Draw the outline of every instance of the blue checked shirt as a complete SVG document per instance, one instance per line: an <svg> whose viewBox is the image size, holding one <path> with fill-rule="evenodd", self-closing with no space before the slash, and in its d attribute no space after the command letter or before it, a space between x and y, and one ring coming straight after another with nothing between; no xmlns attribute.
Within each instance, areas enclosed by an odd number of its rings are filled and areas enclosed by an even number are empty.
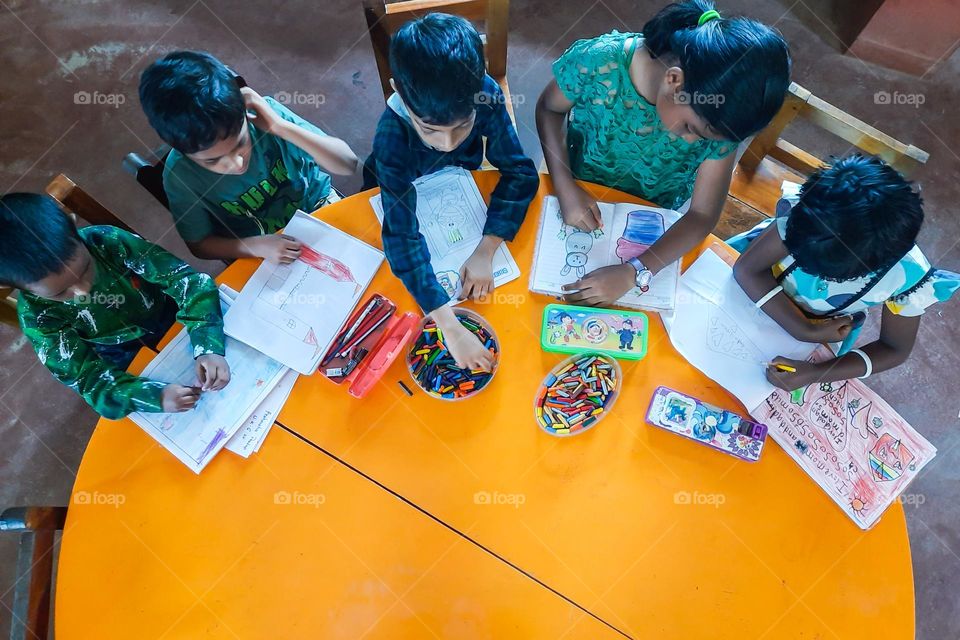
<svg viewBox="0 0 960 640"><path fill-rule="evenodd" d="M449 296L437 281L431 264L429 251L415 215L417 195L412 183L415 179L448 166L458 166L468 170L478 169L483 159L485 138L487 160L499 170L501 176L491 196L483 233L511 241L523 222L528 207L538 188L539 178L533 161L524 154L499 87L491 77L486 75L478 101L474 127L461 145L451 153L440 152L424 144L410 122L388 107L379 120L371 154L365 164L366 188L380 185L384 215L382 238L386 257L394 274L399 277L426 314L449 302Z"/></svg>

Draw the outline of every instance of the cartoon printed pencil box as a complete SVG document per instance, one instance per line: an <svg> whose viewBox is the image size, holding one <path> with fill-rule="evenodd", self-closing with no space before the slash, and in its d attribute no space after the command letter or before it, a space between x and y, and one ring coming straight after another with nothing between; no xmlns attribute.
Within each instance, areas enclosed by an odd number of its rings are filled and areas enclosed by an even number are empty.
<svg viewBox="0 0 960 640"><path fill-rule="evenodd" d="M759 459L767 434L767 426L743 418L729 411L705 403L667 387L661 386L655 390L648 412L647 422L700 442L741 459L753 462Z"/></svg>
<svg viewBox="0 0 960 640"><path fill-rule="evenodd" d="M629 311L558 304L549 304L544 309L541 334L541 347L546 352L577 353L583 351L598 351L613 357L626 360L639 360L646 356L648 340L648 320L646 314L638 311Z"/></svg>

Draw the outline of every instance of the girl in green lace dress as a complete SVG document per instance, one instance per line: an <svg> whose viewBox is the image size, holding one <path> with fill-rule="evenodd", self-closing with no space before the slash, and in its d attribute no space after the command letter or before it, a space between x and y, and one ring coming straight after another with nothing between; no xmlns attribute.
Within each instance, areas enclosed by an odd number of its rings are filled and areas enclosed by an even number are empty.
<svg viewBox="0 0 960 640"><path fill-rule="evenodd" d="M706 237L719 219L734 167L737 144L766 126L782 105L789 82L790 60L786 44L775 30L746 18L723 19L708 0L690 0L669 5L645 24L641 34L612 33L574 43L553 65L554 78L545 88L537 104L537 127L565 223L591 232L602 224L596 200L575 183L575 179L595 182L639 196L661 207L679 209L689 201L688 212L637 260L595 270L568 287L567 301L590 305L610 304L636 285L645 270L654 274L684 255Z"/></svg>

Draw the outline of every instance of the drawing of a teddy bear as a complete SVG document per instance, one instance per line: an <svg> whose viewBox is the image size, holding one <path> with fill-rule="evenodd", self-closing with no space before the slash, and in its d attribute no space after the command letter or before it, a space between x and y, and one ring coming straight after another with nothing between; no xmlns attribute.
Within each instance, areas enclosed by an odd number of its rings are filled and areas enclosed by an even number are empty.
<svg viewBox="0 0 960 640"><path fill-rule="evenodd" d="M587 253L591 250L593 243L593 239L592 235L581 231L576 231L569 234L566 238L566 263L559 273L564 276L575 270L577 277L581 278L586 274L585 266L588 260Z"/></svg>

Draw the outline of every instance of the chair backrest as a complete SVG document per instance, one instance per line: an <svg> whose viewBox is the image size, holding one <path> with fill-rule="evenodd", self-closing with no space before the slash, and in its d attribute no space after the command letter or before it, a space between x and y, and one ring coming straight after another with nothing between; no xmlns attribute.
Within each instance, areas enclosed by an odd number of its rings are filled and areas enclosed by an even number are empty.
<svg viewBox="0 0 960 640"><path fill-rule="evenodd" d="M901 142L813 95L799 84L791 83L783 107L768 126L756 135L739 161L739 168L748 173L756 171L763 159L769 157L804 175L808 175L824 164L822 160L780 137L785 129L795 118L802 118L821 128L826 130L869 154L877 156L908 177L928 160L930 154L918 148Z"/></svg>
<svg viewBox="0 0 960 640"><path fill-rule="evenodd" d="M75 223L80 220L92 225L111 225L135 233L131 227L77 185L64 174L59 174L48 184L45 190L47 194L57 201L63 210ZM15 327L19 326L17 318L15 293L13 289L0 286L0 323Z"/></svg>
<svg viewBox="0 0 960 640"><path fill-rule="evenodd" d="M67 513L67 507L13 507L5 510L0 516L0 531L20 532L17 559L10 636L12 640L35 640L47 638L49 631L50 603L53 586L54 546L56 532L63 529Z"/></svg>
<svg viewBox="0 0 960 640"><path fill-rule="evenodd" d="M386 99L393 92L390 86L389 47L390 37L400 26L411 20L433 12L442 12L460 16L483 28L482 35L484 42L488 74L499 82L506 74L508 20L509 10L509 0L410 0L388 3L383 0L361 0L373 48L383 93Z"/></svg>
<svg viewBox="0 0 960 640"><path fill-rule="evenodd" d="M163 185L163 174L166 161L170 151L169 147L163 147L154 153L156 160L152 163L136 153L131 152L123 159L123 168L133 175L138 183L160 203L165 208L169 209L169 201Z"/></svg>

